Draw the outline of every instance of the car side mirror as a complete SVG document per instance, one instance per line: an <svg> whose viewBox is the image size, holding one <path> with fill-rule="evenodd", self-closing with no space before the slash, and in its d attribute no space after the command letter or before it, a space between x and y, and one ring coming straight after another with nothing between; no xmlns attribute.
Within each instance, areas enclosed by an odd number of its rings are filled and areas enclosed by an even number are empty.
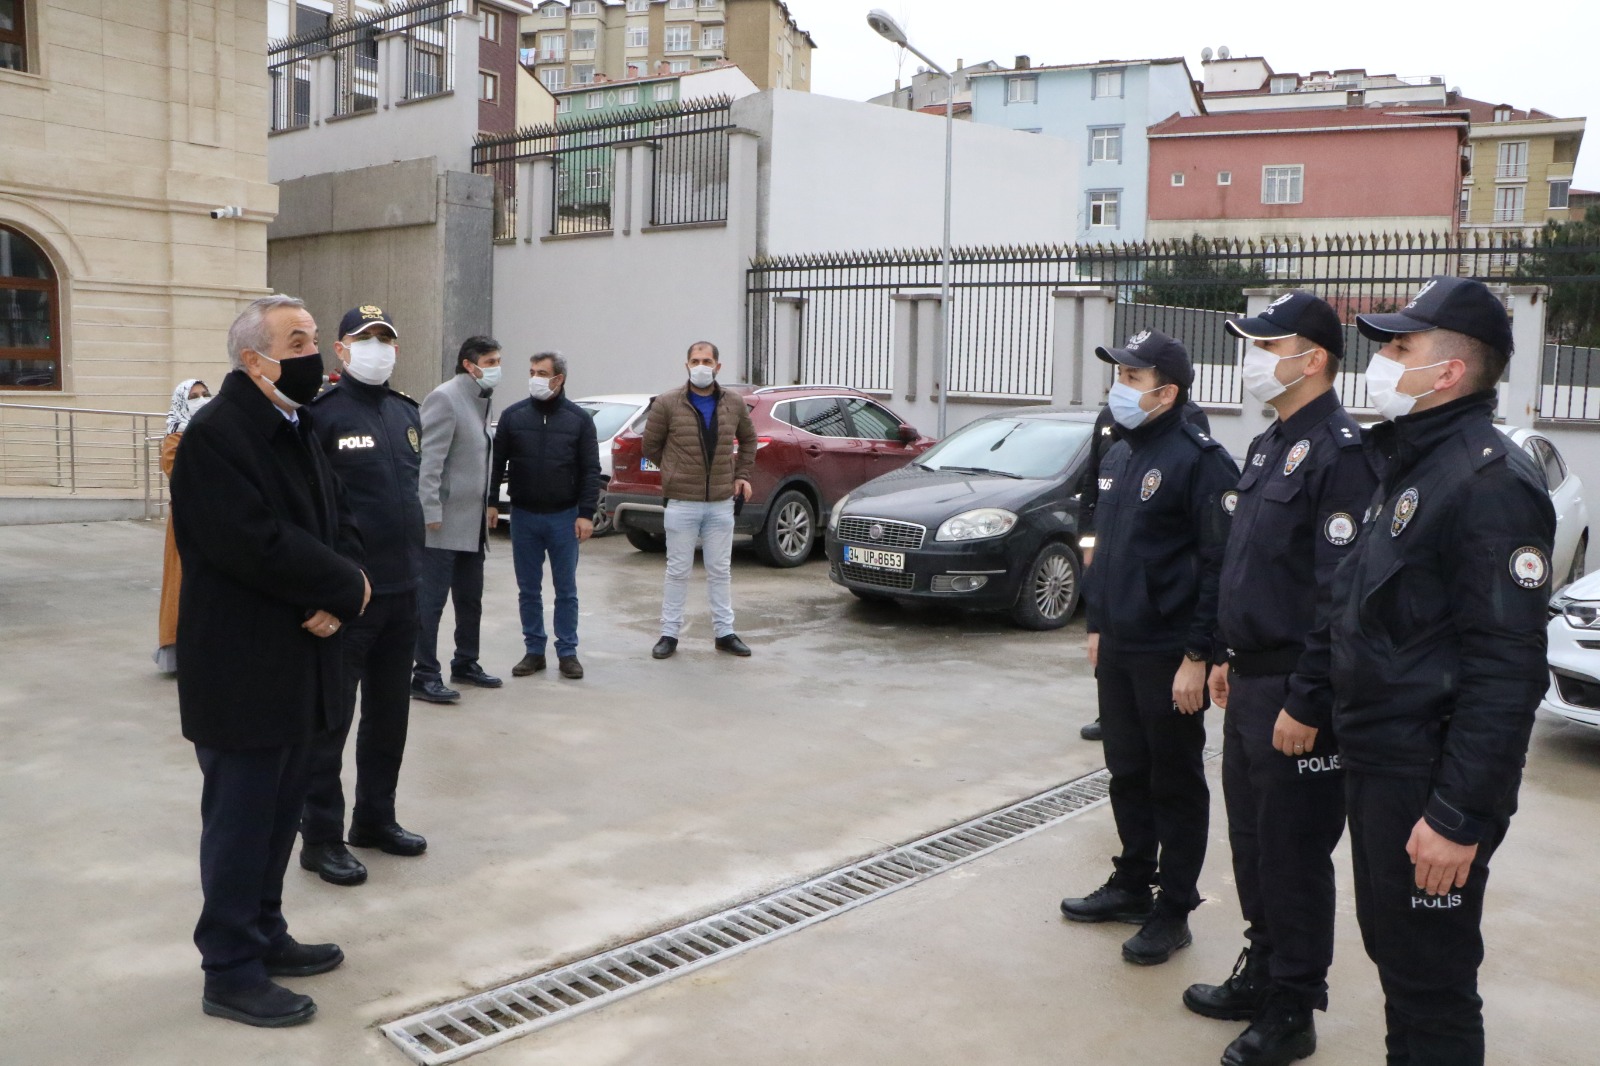
<svg viewBox="0 0 1600 1066"><path fill-rule="evenodd" d="M903 443L912 443L919 439L920 434L916 428L907 424L901 424L898 428L897 438Z"/></svg>

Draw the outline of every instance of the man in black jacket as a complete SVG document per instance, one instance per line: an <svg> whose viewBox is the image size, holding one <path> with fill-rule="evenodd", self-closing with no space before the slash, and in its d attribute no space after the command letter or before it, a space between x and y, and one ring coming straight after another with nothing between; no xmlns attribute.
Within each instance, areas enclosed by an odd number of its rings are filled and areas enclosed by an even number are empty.
<svg viewBox="0 0 1600 1066"><path fill-rule="evenodd" d="M335 725L342 714L342 629L364 610L372 589L359 565L360 536L343 511L340 484L312 436L306 404L314 397L324 377L315 322L299 300L275 295L255 301L234 322L227 337L231 368L214 401L192 419L171 475L174 523L183 572L177 644L185 666L178 683L183 736L194 743L203 778L200 860L204 905L194 933L205 973L204 1012L257 1026L287 1026L309 1021L316 1009L312 1000L272 983L273 976L305 976L333 969L344 957L336 944L301 945L289 935L281 904L283 879L305 795L307 755L314 737Z"/></svg>
<svg viewBox="0 0 1600 1066"><path fill-rule="evenodd" d="M416 402L388 387L397 356L397 330L380 306L368 304L345 313L335 347L344 375L312 402L313 434L345 487L353 520L361 532L374 593L366 611L344 628L345 672L339 723L318 741L311 756L310 781L301 827L300 865L336 886L364 883L368 871L345 847L345 802L340 775L345 744L354 717L357 687L361 692L361 723L357 734L355 803L349 826L349 844L403 856L420 855L427 841L397 824L395 794L407 736L412 656L418 629L417 586L423 547L423 517L418 492L421 423Z"/></svg>
<svg viewBox="0 0 1600 1066"><path fill-rule="evenodd" d="M501 484L509 479L513 556L526 655L513 668L513 676L526 676L546 668L546 635L542 598L543 562L548 555L555 594L554 627L559 670L564 679L581 679L585 674L577 656L579 611L576 576L580 544L591 536L601 482L596 431L592 416L566 398L567 360L557 352L536 353L530 361L529 398L509 406L501 417L494 440L490 500L497 500ZM499 517L491 510L491 525Z"/></svg>

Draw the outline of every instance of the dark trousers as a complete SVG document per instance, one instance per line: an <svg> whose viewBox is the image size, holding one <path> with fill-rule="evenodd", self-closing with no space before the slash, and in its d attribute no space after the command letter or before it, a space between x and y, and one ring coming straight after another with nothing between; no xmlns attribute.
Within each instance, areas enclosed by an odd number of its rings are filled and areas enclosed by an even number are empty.
<svg viewBox="0 0 1600 1066"><path fill-rule="evenodd" d="M1511 810L1496 820L1478 850L1466 885L1431 898L1415 886L1413 866L1405 846L1429 799L1430 783L1424 779L1377 776L1348 770L1346 784L1358 920L1367 954L1376 963L1385 997L1387 1063L1391 1066L1481 1066L1485 1057L1482 1001L1477 992L1477 973L1484 954L1480 927L1489 860L1508 828Z"/></svg>
<svg viewBox="0 0 1600 1066"><path fill-rule="evenodd" d="M343 720L340 728L321 735L311 745L308 788L300 830L307 845L343 841L345 806L341 777L344 749L355 713L358 685L361 693L360 720L356 742L356 786L352 823L375 827L395 822L395 794L407 736L412 658L419 627L415 591L373 595L365 612L344 626L344 663Z"/></svg>
<svg viewBox="0 0 1600 1066"><path fill-rule="evenodd" d="M1223 781L1235 881L1251 947L1268 957L1271 980L1308 1007L1327 1009L1327 972L1333 958L1335 881L1332 852L1343 833L1345 817L1344 778L1331 730L1319 731L1313 750L1300 757L1285 756L1272 747L1273 730L1287 691L1287 676L1246 677L1233 672L1224 720Z"/></svg>
<svg viewBox="0 0 1600 1066"><path fill-rule="evenodd" d="M1201 903L1197 885L1206 850L1209 816L1209 790L1203 769L1205 734L1203 711L1187 716L1175 709L1171 687L1183 653L1122 653L1101 643L1096 673L1105 757L1111 775L1110 800L1123 851L1114 861L1120 880L1131 885L1158 884L1166 906L1185 914Z"/></svg>
<svg viewBox="0 0 1600 1066"><path fill-rule="evenodd" d="M543 602L543 562L548 555L555 601L553 623L557 658L575 657L578 644L577 630L579 614L576 574L580 552L576 531L577 510L576 506L557 512L540 514L513 507L511 531L514 565L519 591L519 609L525 652L536 655L545 655L547 640Z"/></svg>
<svg viewBox="0 0 1600 1066"><path fill-rule="evenodd" d="M303 745L235 751L195 745L202 776L200 864L204 905L193 938L201 953L207 993L248 990L267 979L263 957L289 935L282 911L282 885L305 795L307 747Z"/></svg>
<svg viewBox="0 0 1600 1066"><path fill-rule="evenodd" d="M416 644L413 677L418 681L441 680L441 668L437 655L438 630L447 598L453 602L455 614L455 648L451 663L452 670L477 665L484 579L484 551L467 552L428 548L425 555L418 596L420 623Z"/></svg>

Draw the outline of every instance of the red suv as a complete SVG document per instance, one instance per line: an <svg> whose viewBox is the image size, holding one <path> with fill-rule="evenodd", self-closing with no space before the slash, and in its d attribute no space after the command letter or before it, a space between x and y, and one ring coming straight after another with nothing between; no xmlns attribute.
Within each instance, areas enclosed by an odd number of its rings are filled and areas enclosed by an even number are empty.
<svg viewBox="0 0 1600 1066"><path fill-rule="evenodd" d="M724 389L742 397L749 408L758 439L752 497L735 518L735 533L753 536L757 554L771 566L794 567L807 560L820 534L819 521L841 497L867 481L905 465L935 443L870 396L850 389L828 386L773 386L723 385ZM654 552L665 551L660 471L642 457L642 436L631 429L619 433L612 443L612 476L604 502L613 523L637 549Z"/></svg>

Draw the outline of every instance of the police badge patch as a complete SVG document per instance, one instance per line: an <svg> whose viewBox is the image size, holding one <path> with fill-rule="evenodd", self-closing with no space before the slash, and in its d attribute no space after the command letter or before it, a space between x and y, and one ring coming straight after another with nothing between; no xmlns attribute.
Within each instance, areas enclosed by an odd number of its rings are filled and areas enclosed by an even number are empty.
<svg viewBox="0 0 1600 1066"><path fill-rule="evenodd" d="M1345 546L1349 544L1355 539L1357 532L1357 526L1352 516L1343 512L1330 515L1325 524L1324 535L1328 542L1336 546Z"/></svg>
<svg viewBox="0 0 1600 1066"><path fill-rule="evenodd" d="M1415 487L1406 489L1395 505L1391 528L1391 537L1398 537L1407 526L1414 516L1419 504L1419 495Z"/></svg>
<svg viewBox="0 0 1600 1066"><path fill-rule="evenodd" d="M1220 498L1222 509L1230 516L1234 514L1237 508L1239 497L1239 493L1235 490L1229 490L1222 493Z"/></svg>
<svg viewBox="0 0 1600 1066"><path fill-rule="evenodd" d="M420 440L418 432L415 427L408 427L406 434L408 442L413 449L414 453L420 454Z"/></svg>
<svg viewBox="0 0 1600 1066"><path fill-rule="evenodd" d="M1520 586L1527 589L1536 589L1543 585L1547 579L1549 569L1546 557L1540 549L1530 546L1525 546L1515 550L1510 557L1509 567L1512 578Z"/></svg>
<svg viewBox="0 0 1600 1066"><path fill-rule="evenodd" d="M1308 455L1311 447L1309 440L1301 440L1291 448L1283 470L1285 476L1293 473Z"/></svg>
<svg viewBox="0 0 1600 1066"><path fill-rule="evenodd" d="M1159 488L1162 482L1162 475L1159 469L1152 469L1143 476L1140 493L1142 501L1148 501Z"/></svg>

